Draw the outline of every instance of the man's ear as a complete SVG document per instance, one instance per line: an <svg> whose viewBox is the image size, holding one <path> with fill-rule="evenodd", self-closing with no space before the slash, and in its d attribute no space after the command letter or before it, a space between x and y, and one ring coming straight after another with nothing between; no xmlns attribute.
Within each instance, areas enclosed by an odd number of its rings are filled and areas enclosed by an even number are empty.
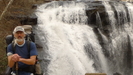
<svg viewBox="0 0 133 75"><path fill-rule="evenodd" d="M26 34L24 34L24 38L26 38Z"/></svg>
<svg viewBox="0 0 133 75"><path fill-rule="evenodd" d="M14 33L13 36L15 38L16 38Z"/></svg>

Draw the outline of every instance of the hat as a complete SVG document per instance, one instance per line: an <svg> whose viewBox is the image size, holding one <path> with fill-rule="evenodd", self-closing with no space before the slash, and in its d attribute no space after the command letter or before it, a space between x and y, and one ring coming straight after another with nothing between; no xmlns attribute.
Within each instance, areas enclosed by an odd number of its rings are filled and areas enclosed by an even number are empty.
<svg viewBox="0 0 133 75"><path fill-rule="evenodd" d="M22 26L19 26L15 27L15 28L13 32L13 34L17 32L17 31L21 31L25 33L25 31L23 27Z"/></svg>

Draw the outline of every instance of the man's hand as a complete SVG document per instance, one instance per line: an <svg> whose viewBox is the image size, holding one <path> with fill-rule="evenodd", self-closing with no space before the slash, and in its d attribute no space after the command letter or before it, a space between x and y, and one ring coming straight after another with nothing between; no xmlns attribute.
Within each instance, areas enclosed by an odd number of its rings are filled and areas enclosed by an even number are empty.
<svg viewBox="0 0 133 75"><path fill-rule="evenodd" d="M18 54L13 54L11 58L12 61L15 62L19 61L20 57Z"/></svg>

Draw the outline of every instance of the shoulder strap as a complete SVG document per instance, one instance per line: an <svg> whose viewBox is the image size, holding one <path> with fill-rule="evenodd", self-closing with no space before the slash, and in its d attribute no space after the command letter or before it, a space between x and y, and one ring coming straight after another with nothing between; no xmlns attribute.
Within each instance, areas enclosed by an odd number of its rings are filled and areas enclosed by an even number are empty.
<svg viewBox="0 0 133 75"><path fill-rule="evenodd" d="M12 41L11 46L12 44L13 54L15 54L16 48L15 49L16 45L14 41L13 43ZM16 72L16 61L14 65L12 68L12 70L15 70Z"/></svg>
<svg viewBox="0 0 133 75"><path fill-rule="evenodd" d="M27 43L27 47L29 55L30 58L30 45L31 41L26 41Z"/></svg>
<svg viewBox="0 0 133 75"><path fill-rule="evenodd" d="M30 46L31 42L32 41L27 41L27 46L29 54L29 58L30 56L30 48L31 44ZM37 60L38 60L37 56L36 59ZM36 61L36 63L37 63L37 62Z"/></svg>
<svg viewBox="0 0 133 75"><path fill-rule="evenodd" d="M15 47L16 45L13 41L12 43L11 46L12 44L13 54L14 54L16 50Z"/></svg>

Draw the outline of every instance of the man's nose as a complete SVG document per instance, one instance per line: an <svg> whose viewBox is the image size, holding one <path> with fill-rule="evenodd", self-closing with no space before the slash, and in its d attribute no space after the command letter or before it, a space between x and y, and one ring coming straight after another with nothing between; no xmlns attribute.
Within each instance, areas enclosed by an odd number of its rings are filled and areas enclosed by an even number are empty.
<svg viewBox="0 0 133 75"><path fill-rule="evenodd" d="M21 35L21 33L18 33L18 35Z"/></svg>

